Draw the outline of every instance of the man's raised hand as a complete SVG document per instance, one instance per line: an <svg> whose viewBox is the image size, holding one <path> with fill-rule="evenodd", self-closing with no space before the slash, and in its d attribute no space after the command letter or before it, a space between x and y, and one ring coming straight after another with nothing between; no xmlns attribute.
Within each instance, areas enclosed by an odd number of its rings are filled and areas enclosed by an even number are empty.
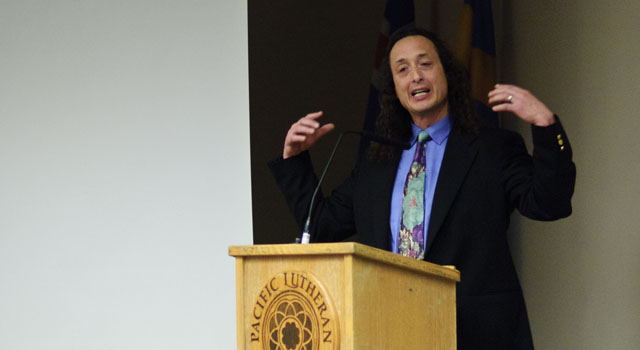
<svg viewBox="0 0 640 350"><path fill-rule="evenodd" d="M283 160L299 154L308 149L319 139L335 128L334 123L329 123L321 126L317 119L323 115L322 111L310 113L297 121L296 123L292 124L286 136L283 151Z"/></svg>

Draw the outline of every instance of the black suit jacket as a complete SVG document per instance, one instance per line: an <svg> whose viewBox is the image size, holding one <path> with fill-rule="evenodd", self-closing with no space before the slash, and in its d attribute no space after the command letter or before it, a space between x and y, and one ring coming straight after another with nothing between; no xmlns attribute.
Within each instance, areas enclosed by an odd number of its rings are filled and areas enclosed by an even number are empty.
<svg viewBox="0 0 640 350"><path fill-rule="evenodd" d="M575 167L571 159L571 147L559 121L553 125L543 128L532 126L534 147L533 156L529 155L520 135L503 129L485 129L477 134L469 134L455 128L450 133L436 187L428 233L425 260L442 265L455 265L461 273L461 281L457 288L458 349L533 349L533 344L523 296L509 249L506 234L511 213L517 208L523 215L536 220L552 220L568 216L571 212L571 201L575 180ZM389 222L391 194L399 160L399 151L397 157L386 162L359 161L351 176L328 197L318 196L314 209L311 232L313 242L340 241L355 233L359 242L386 250L390 250L390 233ZM317 181L307 152L286 160L278 159L270 162L270 167L300 227L304 224L313 190Z"/></svg>

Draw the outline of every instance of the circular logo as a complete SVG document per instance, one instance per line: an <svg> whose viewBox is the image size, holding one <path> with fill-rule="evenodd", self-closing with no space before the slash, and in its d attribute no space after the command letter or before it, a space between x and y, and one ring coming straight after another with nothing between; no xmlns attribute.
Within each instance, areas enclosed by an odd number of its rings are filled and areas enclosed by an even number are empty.
<svg viewBox="0 0 640 350"><path fill-rule="evenodd" d="M254 306L250 333L252 349L285 350L319 350L330 349L334 350L339 348L338 325L332 302L316 279L307 273L287 271L280 273L272 278L260 292Z"/></svg>
<svg viewBox="0 0 640 350"><path fill-rule="evenodd" d="M263 325L264 334L269 335L262 338L263 348L268 349L297 350L300 349L315 349L313 340L319 337L320 326L312 307L304 297L295 291L284 291L271 303L270 307L266 312L267 317Z"/></svg>

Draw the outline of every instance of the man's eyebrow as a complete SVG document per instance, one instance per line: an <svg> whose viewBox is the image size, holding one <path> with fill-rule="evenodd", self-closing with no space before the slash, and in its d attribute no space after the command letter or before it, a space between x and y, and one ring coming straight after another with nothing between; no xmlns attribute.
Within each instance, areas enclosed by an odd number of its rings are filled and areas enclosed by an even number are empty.
<svg viewBox="0 0 640 350"><path fill-rule="evenodd" d="M429 53L425 52L423 53L421 53L416 56L418 59L426 57L430 57ZM403 63L407 61L407 59L405 58L399 58L393 63L398 64Z"/></svg>
<svg viewBox="0 0 640 350"><path fill-rule="evenodd" d="M406 59L405 58L401 58L397 60L393 63L398 64L406 62Z"/></svg>

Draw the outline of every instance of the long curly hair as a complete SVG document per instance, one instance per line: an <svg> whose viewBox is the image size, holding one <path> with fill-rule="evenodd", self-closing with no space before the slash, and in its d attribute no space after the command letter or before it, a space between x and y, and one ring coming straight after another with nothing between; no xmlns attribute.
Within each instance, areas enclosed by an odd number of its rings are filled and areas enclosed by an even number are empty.
<svg viewBox="0 0 640 350"><path fill-rule="evenodd" d="M401 105L396 93L389 61L390 51L399 40L409 36L422 36L430 40L434 45L444 70L448 87L447 99L449 108L449 116L451 120L453 129L459 129L464 132L477 133L482 123L475 113L473 102L470 96L470 84L468 72L455 58L443 42L432 33L426 30L412 26L408 26L399 29L390 36L385 56L381 68L381 84L379 95L380 112L376 121L376 134L388 138L404 141L410 141L412 134L411 117L407 110ZM375 160L386 160L391 158L398 150L392 146L383 145L378 143L372 143L368 152L369 158Z"/></svg>

